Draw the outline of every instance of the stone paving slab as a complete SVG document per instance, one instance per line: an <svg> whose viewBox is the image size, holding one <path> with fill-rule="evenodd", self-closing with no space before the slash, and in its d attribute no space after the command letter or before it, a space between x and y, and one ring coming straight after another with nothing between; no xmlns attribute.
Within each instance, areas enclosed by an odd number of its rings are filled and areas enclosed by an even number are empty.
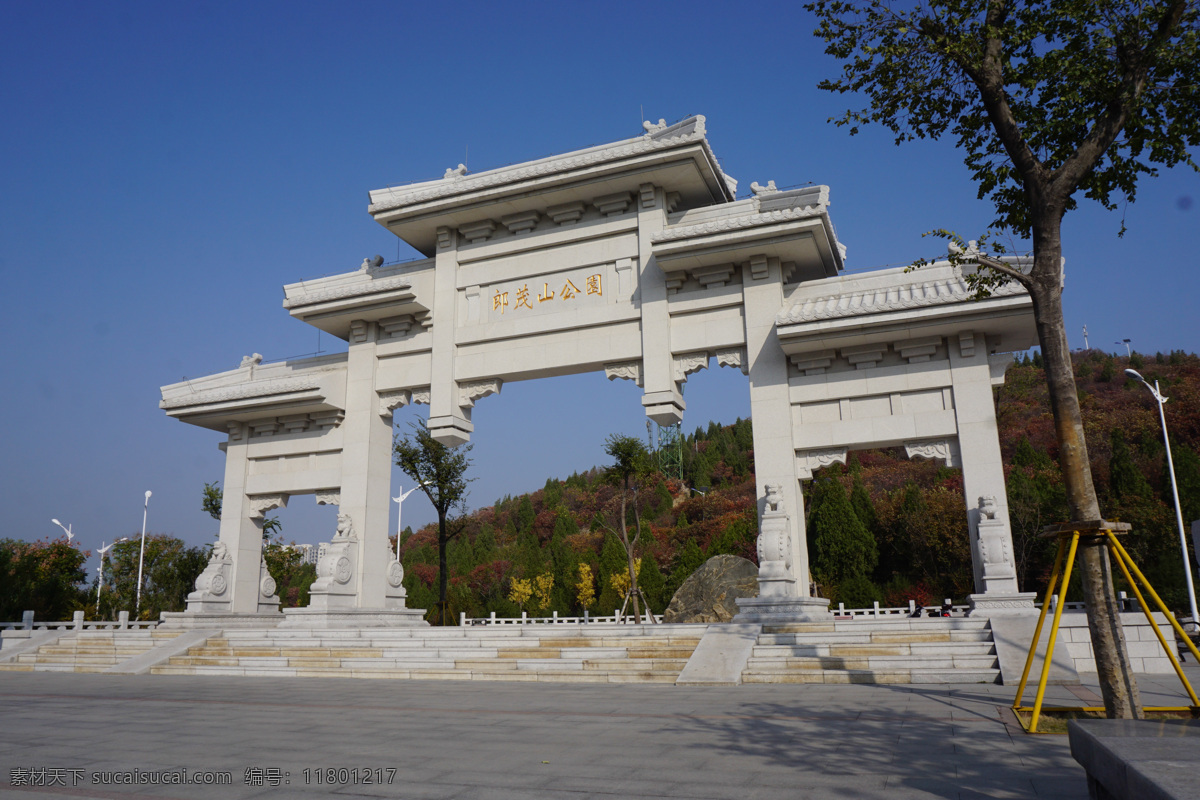
<svg viewBox="0 0 1200 800"><path fill-rule="evenodd" d="M1026 736L1001 710L1012 703L1012 688L994 685L746 685L734 687L691 687L597 683L506 683L432 680L383 682L338 678L6 673L0 676L0 798L216 798L451 798L458 800L625 798L915 800L919 798L1054 798L1082 800L1088 796L1083 770L1072 760L1066 736ZM103 785L90 782L103 772L179 770L229 772L230 786ZM15 769L82 769L81 785L49 789L13 785ZM1140 676L1143 697L1156 704L1178 703L1181 693L1173 676ZM1083 702L1068 686L1051 686L1046 701L1063 705ZM367 770L396 770L391 782L361 784ZM317 783L315 769L335 768L334 783ZM263 769L264 785L247 782L247 769ZM274 769L290 783L270 786ZM1095 676L1083 675L1083 686L1096 691ZM1188 664L1189 675L1200 686L1200 670ZM355 767L360 783L349 782Z"/></svg>

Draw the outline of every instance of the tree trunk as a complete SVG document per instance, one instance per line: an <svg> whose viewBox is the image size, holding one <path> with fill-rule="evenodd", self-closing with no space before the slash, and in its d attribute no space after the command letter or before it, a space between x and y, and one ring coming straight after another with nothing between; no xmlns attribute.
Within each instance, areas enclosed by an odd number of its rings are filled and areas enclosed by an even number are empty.
<svg viewBox="0 0 1200 800"><path fill-rule="evenodd" d="M448 592L448 574L447 551L448 538L446 528L446 522L444 513L439 513L439 533L438 537L439 559L439 616L442 627L446 625L447 596Z"/></svg>
<svg viewBox="0 0 1200 800"><path fill-rule="evenodd" d="M1061 301L1061 214L1034 226L1034 259L1032 295L1035 317L1059 448L1059 460L1073 523L1102 519L1090 468L1079 402L1065 330ZM1132 674L1115 596L1107 549L1098 538L1080 539L1079 562L1089 627L1106 714L1110 718L1142 718L1141 704L1136 682ZM1066 585L1059 596L1065 599Z"/></svg>
<svg viewBox="0 0 1200 800"><path fill-rule="evenodd" d="M622 541L627 555L628 571L630 579L630 596L633 602L633 607L636 624L641 624L639 600L636 590L636 572L633 555L633 549L628 538L626 521L627 509L626 501L628 484L623 487L621 498L621 531Z"/></svg>

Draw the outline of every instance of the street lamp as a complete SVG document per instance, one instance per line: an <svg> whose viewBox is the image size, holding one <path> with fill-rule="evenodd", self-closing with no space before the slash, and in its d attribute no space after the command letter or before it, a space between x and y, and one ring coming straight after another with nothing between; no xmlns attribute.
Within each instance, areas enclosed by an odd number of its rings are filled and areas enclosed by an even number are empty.
<svg viewBox="0 0 1200 800"><path fill-rule="evenodd" d="M403 530L401 524L402 502L413 492L422 487L428 485L429 482L422 482L406 492L404 492L398 497L391 498L398 504L398 514L397 535L395 555L397 561L399 561L399 551L401 531Z"/></svg>
<svg viewBox="0 0 1200 800"><path fill-rule="evenodd" d="M1200 624L1200 614L1197 610L1197 603L1190 562L1188 554L1183 522L1181 506L1163 407L1169 398L1162 396L1157 379L1153 387L1134 369L1126 369L1125 373L1143 384L1151 393L1158 405L1163 432L1169 471L1174 499L1178 527L1191 612L1193 629Z"/></svg>
<svg viewBox="0 0 1200 800"><path fill-rule="evenodd" d="M145 499L140 551L137 596L135 610L135 618L140 618L140 598L142 590L142 586L144 559L146 523L148 510L148 502L152 494L150 490L145 491Z"/></svg>
<svg viewBox="0 0 1200 800"><path fill-rule="evenodd" d="M100 596L103 584L103 572L104 562L107 556L108 551L112 549L116 543L128 541L128 537L123 537L106 546L102 540L102 546L97 550L100 558L100 563L97 568L98 572L97 605L97 614L99 613L100 607Z"/></svg>
<svg viewBox="0 0 1200 800"><path fill-rule="evenodd" d="M68 543L70 544L72 540L74 535L72 531L72 525L64 526L60 521L56 519L52 519L51 522L59 527L64 531L68 538Z"/></svg>

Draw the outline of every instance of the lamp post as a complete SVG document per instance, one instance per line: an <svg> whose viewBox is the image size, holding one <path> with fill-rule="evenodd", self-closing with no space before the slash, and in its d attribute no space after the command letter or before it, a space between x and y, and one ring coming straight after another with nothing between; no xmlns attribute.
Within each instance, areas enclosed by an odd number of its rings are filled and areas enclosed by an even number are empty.
<svg viewBox="0 0 1200 800"><path fill-rule="evenodd" d="M145 499L139 561L139 567L137 593L135 612L135 618L140 618L140 598L142 591L143 570L144 564L145 537L148 508L148 502L152 494L150 490L145 491Z"/></svg>
<svg viewBox="0 0 1200 800"><path fill-rule="evenodd" d="M103 572L104 562L107 556L108 551L112 549L116 543L128 541L128 537L123 537L106 546L102 541L102 546L97 550L101 561L98 567L97 610L98 615L100 608L100 597L103 584Z"/></svg>
<svg viewBox="0 0 1200 800"><path fill-rule="evenodd" d="M52 519L51 522L61 528L67 536L69 545L72 541L74 536L71 525L65 526L57 519Z"/></svg>
<svg viewBox="0 0 1200 800"><path fill-rule="evenodd" d="M403 530L401 525L402 505L403 501L411 494L419 488L426 486L429 482L422 482L406 492L404 492L398 497L391 498L398 504L398 512L397 535L395 554L396 561L399 561L399 551L401 531Z"/></svg>
<svg viewBox="0 0 1200 800"><path fill-rule="evenodd" d="M1192 620L1193 629L1200 623L1200 614L1197 610L1197 604L1183 523L1181 505L1175 474L1165 417L1164 406L1169 399L1161 395L1157 379L1153 387L1134 369L1126 369L1125 373L1143 384L1151 393L1157 402L1162 426L1168 465L1175 505L1176 514Z"/></svg>

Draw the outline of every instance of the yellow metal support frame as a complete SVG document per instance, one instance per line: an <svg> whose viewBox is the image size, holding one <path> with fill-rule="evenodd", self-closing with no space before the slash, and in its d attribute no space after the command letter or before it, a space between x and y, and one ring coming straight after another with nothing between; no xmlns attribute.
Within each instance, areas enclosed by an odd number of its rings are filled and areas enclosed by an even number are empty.
<svg viewBox="0 0 1200 800"><path fill-rule="evenodd" d="M1200 711L1200 700L1184 673L1174 651L1155 622L1149 605L1138 581L1200 664L1200 653L1117 538L1117 533L1127 531L1130 525L1099 521L1065 526L1051 526L1044 535L1058 537L1058 547L1054 565L1012 709L1016 713L1031 712L1027 732L1037 733L1054 649L1065 603L1065 591L1059 591L1033 707L1022 706L1022 701L1048 610L1057 587L1068 587L1077 551L1081 538L1101 539L1118 565L1164 650L1191 701L1191 706L1167 707L1145 707L1145 711ZM1104 712L1104 707L1045 707L1045 710Z"/></svg>

